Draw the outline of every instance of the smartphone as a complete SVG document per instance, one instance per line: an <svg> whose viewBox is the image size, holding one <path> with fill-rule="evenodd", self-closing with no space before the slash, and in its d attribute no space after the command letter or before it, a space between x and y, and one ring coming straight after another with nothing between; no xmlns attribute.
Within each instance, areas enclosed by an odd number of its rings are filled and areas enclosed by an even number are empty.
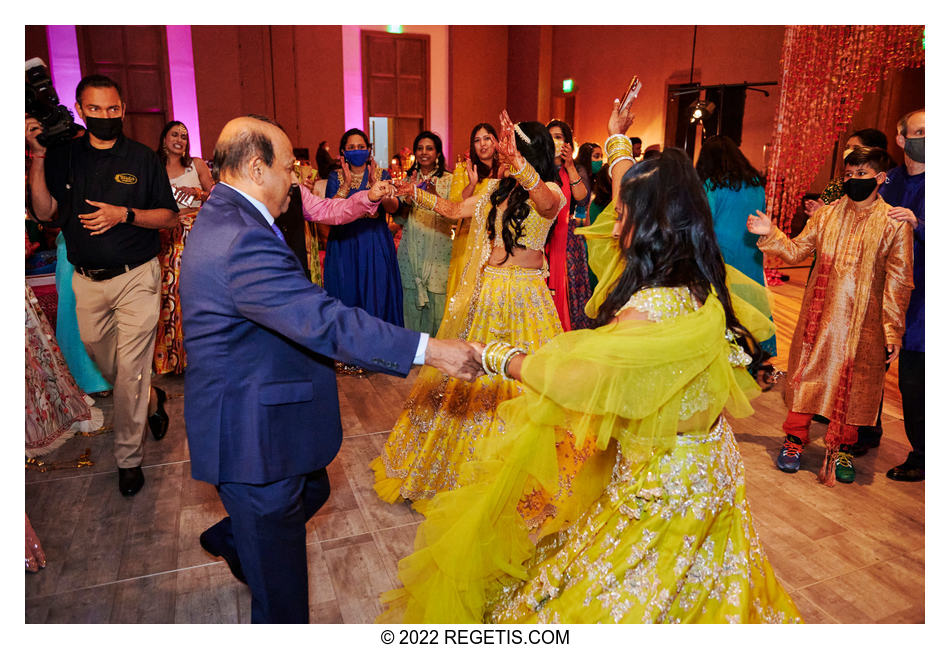
<svg viewBox="0 0 950 649"><path fill-rule="evenodd" d="M621 102L620 109L622 111L626 110L632 102L637 96L642 86L642 85L638 77L634 74Z"/></svg>

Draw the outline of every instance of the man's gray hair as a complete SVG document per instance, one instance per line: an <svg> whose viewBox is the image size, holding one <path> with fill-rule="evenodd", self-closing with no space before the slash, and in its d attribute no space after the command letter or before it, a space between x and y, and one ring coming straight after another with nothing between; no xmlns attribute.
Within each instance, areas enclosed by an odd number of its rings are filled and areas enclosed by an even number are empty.
<svg viewBox="0 0 950 649"><path fill-rule="evenodd" d="M259 156L269 168L275 160L274 144L265 132L253 129L246 129L235 137L226 142L219 141L214 148L212 177L217 183L221 174L227 172L240 174L243 166L254 156ZM265 116L250 113L247 117L275 126L283 130L279 123Z"/></svg>

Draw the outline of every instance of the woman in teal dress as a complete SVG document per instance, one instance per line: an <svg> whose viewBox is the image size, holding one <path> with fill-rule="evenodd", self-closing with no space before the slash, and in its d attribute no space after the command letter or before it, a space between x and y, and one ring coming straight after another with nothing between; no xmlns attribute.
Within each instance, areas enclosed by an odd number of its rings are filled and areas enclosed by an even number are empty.
<svg viewBox="0 0 950 649"><path fill-rule="evenodd" d="M696 164L696 170L703 184L712 214L714 231L725 262L764 286L763 254L756 245L758 237L749 233L745 226L748 216L759 210L765 210L765 178L751 164L731 138L717 135L707 139L702 148ZM773 336L760 344L763 351L774 357L777 353L776 340Z"/></svg>
<svg viewBox="0 0 950 649"><path fill-rule="evenodd" d="M328 237L324 262L324 285L327 292L348 306L361 308L370 314L398 326L403 326L402 288L393 237L388 227L385 212L394 213L399 206L396 198L381 200L381 209L349 223L332 226ZM345 198L359 191L369 189L377 180L390 178L388 171L380 170L372 159L368 136L361 129L350 129L344 133L340 143L340 152L344 159L344 167L330 174L326 187L326 198Z"/></svg>
<svg viewBox="0 0 950 649"><path fill-rule="evenodd" d="M88 355L80 338L76 313L76 301L71 285L74 267L68 260L64 237L61 232L57 236L57 260L55 273L57 296L56 338L70 371L82 392L92 395L110 390L113 388L101 374L98 368Z"/></svg>

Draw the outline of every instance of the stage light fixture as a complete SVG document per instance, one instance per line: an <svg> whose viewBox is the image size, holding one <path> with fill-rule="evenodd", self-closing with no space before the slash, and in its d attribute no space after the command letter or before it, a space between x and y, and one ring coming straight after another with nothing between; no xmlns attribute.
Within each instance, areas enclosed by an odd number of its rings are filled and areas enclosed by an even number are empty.
<svg viewBox="0 0 950 649"><path fill-rule="evenodd" d="M716 107L715 103L713 102L702 99L698 99L689 105L690 119L690 123L692 124L709 118Z"/></svg>

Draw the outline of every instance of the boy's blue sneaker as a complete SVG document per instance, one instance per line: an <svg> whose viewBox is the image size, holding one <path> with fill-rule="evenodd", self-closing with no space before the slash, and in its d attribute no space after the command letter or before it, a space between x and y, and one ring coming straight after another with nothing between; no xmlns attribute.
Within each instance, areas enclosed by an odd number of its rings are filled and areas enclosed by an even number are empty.
<svg viewBox="0 0 950 649"><path fill-rule="evenodd" d="M777 467L784 472L793 473L798 471L800 467L801 455L804 445L798 437L791 435L787 435L776 460Z"/></svg>

